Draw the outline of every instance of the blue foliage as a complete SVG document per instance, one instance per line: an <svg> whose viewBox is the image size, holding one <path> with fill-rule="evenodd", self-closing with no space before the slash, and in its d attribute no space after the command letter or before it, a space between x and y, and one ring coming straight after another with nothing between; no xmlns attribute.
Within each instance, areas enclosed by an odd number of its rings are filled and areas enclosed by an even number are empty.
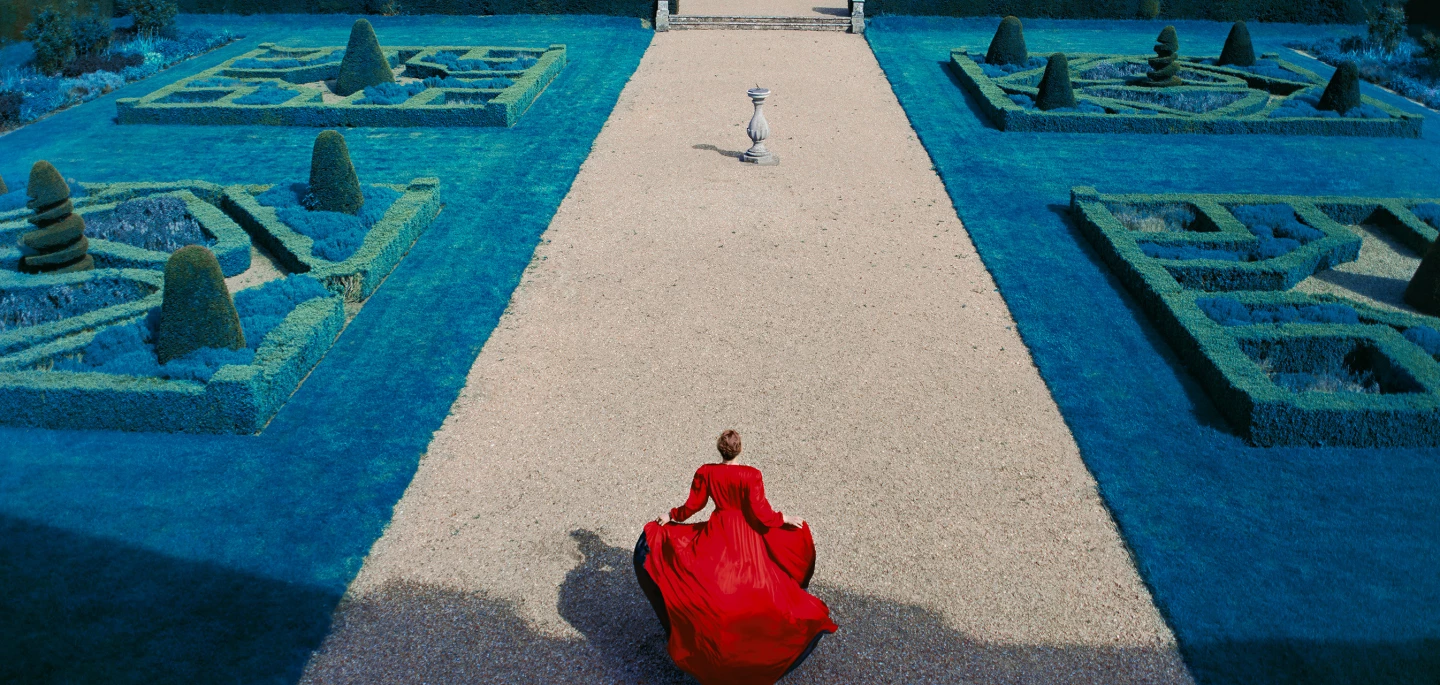
<svg viewBox="0 0 1440 685"><path fill-rule="evenodd" d="M1424 203L1410 208L1412 213L1418 218L1434 227L1440 228L1440 205L1432 203Z"/></svg>
<svg viewBox="0 0 1440 685"><path fill-rule="evenodd" d="M245 105L276 105L285 103L299 95L299 91L281 87L273 82L265 82L254 92L235 99L233 103Z"/></svg>
<svg viewBox="0 0 1440 685"><path fill-rule="evenodd" d="M1249 307L1229 297L1197 299L1196 304L1213 320L1225 326L1236 326L1256 324L1312 323L1319 324L1360 324L1359 315L1352 307L1336 304L1324 304L1300 306L1269 306Z"/></svg>
<svg viewBox="0 0 1440 685"><path fill-rule="evenodd" d="M483 79L462 79L455 77L431 77L423 80L423 84L427 88L468 89L504 89L513 84L513 80L502 77Z"/></svg>
<svg viewBox="0 0 1440 685"><path fill-rule="evenodd" d="M0 292L0 331L57 321L106 307L138 300L149 293L142 286L132 281L113 279L95 279L72 285L57 285L46 288L28 288Z"/></svg>
<svg viewBox="0 0 1440 685"><path fill-rule="evenodd" d="M1362 78L1416 100L1432 108L1440 108L1440 82L1425 58L1421 57L1422 49L1411 37L1405 37L1397 50L1390 51L1364 38L1358 36L1344 39L1328 38L1312 42L1289 42L1286 46L1307 51L1323 62L1336 66L1347 60L1357 63Z"/></svg>
<svg viewBox="0 0 1440 685"><path fill-rule="evenodd" d="M1388 119L1392 116L1376 106L1368 104L1362 104L1349 110L1343 114L1335 111L1318 109L1319 96L1312 93L1306 93L1293 96L1287 100L1268 115L1273 118L1349 118Z"/></svg>
<svg viewBox="0 0 1440 685"><path fill-rule="evenodd" d="M329 295L323 286L308 276L296 275L235 293L235 303L246 339L246 347L238 350L213 348L204 348L164 364L159 363L155 350L155 336L159 327L160 309L154 309L143 319L103 330L76 356L63 357L54 361L57 370L96 372L130 376L147 376L177 380L208 381L222 366L249 364L266 336L299 304L307 300Z"/></svg>
<svg viewBox="0 0 1440 685"><path fill-rule="evenodd" d="M137 247L164 252L172 252L187 245L213 245L217 240L207 234L190 214L185 202L176 197L160 196L130 200L119 204L111 212L87 219L87 234L95 238L124 243Z"/></svg>
<svg viewBox="0 0 1440 685"><path fill-rule="evenodd" d="M1267 205L1237 205L1229 208L1231 213L1259 238L1288 238L1296 240L1303 244L1324 238L1325 234L1321 231L1300 222L1293 208L1284 204L1271 204Z"/></svg>
<svg viewBox="0 0 1440 685"><path fill-rule="evenodd" d="M980 66L983 73L990 78L998 78L1022 71L1045 67L1048 62L1045 58L1030 56L1025 65L1006 64L994 65L986 63L983 55L970 55Z"/></svg>
<svg viewBox="0 0 1440 685"><path fill-rule="evenodd" d="M22 187L0 196L0 212L6 212L24 208L28 201L27 195Z"/></svg>
<svg viewBox="0 0 1440 685"><path fill-rule="evenodd" d="M244 69L281 69L292 68L302 66L299 60L291 58L267 59L251 58L237 59L231 66L235 68Z"/></svg>
<svg viewBox="0 0 1440 685"><path fill-rule="evenodd" d="M522 70L530 68L538 62L537 58L526 56L518 56L514 61L504 60L461 59L458 54L451 52L441 52L430 57L429 61L443 66L448 70L454 72L486 71L497 70Z"/></svg>
<svg viewBox="0 0 1440 685"><path fill-rule="evenodd" d="M1214 248L1205 248L1187 245L1164 245L1140 241L1139 246L1147 256L1158 259L1190 261L1206 259L1228 261L1244 261L1239 253L1232 251Z"/></svg>
<svg viewBox="0 0 1440 685"><path fill-rule="evenodd" d="M1440 357L1440 331L1424 326L1407 329L1403 334L1406 339L1413 343L1432 356Z"/></svg>
<svg viewBox="0 0 1440 685"><path fill-rule="evenodd" d="M239 79L228 77L210 77L212 78L201 79L189 82L186 87L204 88L227 87L237 86L242 83Z"/></svg>
<svg viewBox="0 0 1440 685"><path fill-rule="evenodd" d="M335 212L313 211L307 208L308 184L304 182L280 183L255 198L260 204L276 208L280 220L295 231L313 239L312 255L337 263L348 258L361 246L368 231L383 218L384 214L400 195L396 190L378 186L363 186L361 190L366 200L358 216Z"/></svg>
<svg viewBox="0 0 1440 685"><path fill-rule="evenodd" d="M364 90L364 97L356 102L356 104L378 105L398 105L426 89L424 82L412 82L407 84L391 83L386 83L374 86L367 86Z"/></svg>

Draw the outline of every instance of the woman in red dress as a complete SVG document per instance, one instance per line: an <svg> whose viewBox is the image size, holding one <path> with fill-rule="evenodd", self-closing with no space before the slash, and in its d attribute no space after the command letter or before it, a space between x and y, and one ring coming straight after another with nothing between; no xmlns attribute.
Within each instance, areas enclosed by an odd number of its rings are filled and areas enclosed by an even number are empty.
<svg viewBox="0 0 1440 685"><path fill-rule="evenodd" d="M806 523L773 510L765 497L760 470L737 463L742 444L737 432L727 429L717 441L722 463L703 465L696 471L687 502L646 525L635 552L636 575L667 632L669 653L677 665L705 685L771 685L800 664L824 635L837 629L824 602L806 592L815 559L813 539ZM681 523L705 507L709 498L717 505L708 521L686 525Z"/></svg>

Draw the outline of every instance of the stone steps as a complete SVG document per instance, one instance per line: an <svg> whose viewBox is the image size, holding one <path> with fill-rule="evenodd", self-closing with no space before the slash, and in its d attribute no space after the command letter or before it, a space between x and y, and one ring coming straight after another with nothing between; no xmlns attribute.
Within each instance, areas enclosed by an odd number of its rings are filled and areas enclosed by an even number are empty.
<svg viewBox="0 0 1440 685"><path fill-rule="evenodd" d="M793 30L820 31L850 31L853 19L847 17L811 16L716 16L694 15L670 15L667 27L672 30Z"/></svg>

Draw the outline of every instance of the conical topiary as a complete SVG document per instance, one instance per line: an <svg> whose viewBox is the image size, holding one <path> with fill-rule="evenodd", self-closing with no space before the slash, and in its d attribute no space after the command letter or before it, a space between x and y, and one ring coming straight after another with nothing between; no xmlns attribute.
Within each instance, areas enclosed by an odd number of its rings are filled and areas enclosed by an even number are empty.
<svg viewBox="0 0 1440 685"><path fill-rule="evenodd" d="M1157 56L1148 60L1151 70L1147 75L1146 79L1138 82L1139 84L1157 87L1165 87L1182 85L1183 81L1177 75L1179 67L1175 62L1179 47L1178 36L1173 26L1166 26L1156 39L1156 44L1153 48Z"/></svg>
<svg viewBox="0 0 1440 685"><path fill-rule="evenodd" d="M334 93L343 96L348 96L367 87L395 81L393 70L384 55L372 26L367 19L357 19L352 29L344 58L341 63Z"/></svg>
<svg viewBox="0 0 1440 685"><path fill-rule="evenodd" d="M1352 61L1345 61L1340 64L1323 92L1318 105L1317 109L1335 111L1343 114L1362 103L1359 81L1359 71L1357 65Z"/></svg>
<svg viewBox="0 0 1440 685"><path fill-rule="evenodd" d="M1244 21L1236 21L1232 27L1216 64L1220 65L1251 66L1256 65L1256 58L1248 28Z"/></svg>
<svg viewBox="0 0 1440 685"><path fill-rule="evenodd" d="M1039 84L1036 105L1040 110L1048 110L1066 107L1075 107L1077 103L1074 94L1071 82L1067 59L1065 55L1057 52L1050 56L1043 76Z"/></svg>
<svg viewBox="0 0 1440 685"><path fill-rule="evenodd" d="M363 205L364 200L356 172L350 158L345 140L337 130L325 130L316 137L313 149L309 188L309 208L313 210L339 212L356 215Z"/></svg>
<svg viewBox="0 0 1440 685"><path fill-rule="evenodd" d="M68 185L52 164L42 160L33 165L27 187L28 207L36 212L28 220L35 228L21 236L19 243L22 254L19 267L22 272L30 273L83 271L95 268L93 258L87 254L88 240L84 235L85 223L82 217L74 213Z"/></svg>
<svg viewBox="0 0 1440 685"><path fill-rule="evenodd" d="M211 251L200 245L190 245L173 252L165 264L160 325L156 337L156 349L159 362L163 364L205 347L239 349L246 345L237 310L226 286L220 265Z"/></svg>
<svg viewBox="0 0 1440 685"><path fill-rule="evenodd" d="M1020 20L1014 16L1006 16L999 25L986 54L986 64L1001 64L1024 65L1028 60L1028 54L1023 34L1023 27Z"/></svg>

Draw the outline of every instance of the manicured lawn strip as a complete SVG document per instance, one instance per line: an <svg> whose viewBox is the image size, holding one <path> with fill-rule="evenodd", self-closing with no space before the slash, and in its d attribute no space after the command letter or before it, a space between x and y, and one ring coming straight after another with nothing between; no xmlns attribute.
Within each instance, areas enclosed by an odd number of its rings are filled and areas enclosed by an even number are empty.
<svg viewBox="0 0 1440 685"><path fill-rule="evenodd" d="M504 309L538 241L652 35L631 18L509 16L505 17L371 17L381 35L400 44L567 44L571 62L517 125L507 129L347 129L347 143L363 183L402 183L417 177L441 177L446 207L264 432L258 437L212 436L0 429L0 586L0 679L129 682L293 682L327 628L331 611L384 526L432 436L465 382L471 364ZM88 181L205 179L223 185L306 178L315 131L303 128L247 127L116 126L114 99L141 95L157 86L146 82L0 138L0 176L22 179L34 159L48 158L67 174ZM182 24L240 25L249 39L175 68L163 78L181 79L270 41L288 45L344 45L353 16L182 17Z"/></svg>
<svg viewBox="0 0 1440 685"><path fill-rule="evenodd" d="M866 35L1002 292L1162 612L1175 632L1188 665L1201 683L1433 683L1440 675L1440 575L1432 572L1440 558L1440 508L1435 507L1440 475L1435 449L1254 448L1232 431L1141 310L1067 217L1070 186L1093 186L1103 193L1181 192L1433 197L1440 177L1440 142L1432 117L1421 140L1263 136L1036 134L997 131L945 66L952 48L987 45L996 20L884 17L873 21ZM1031 52L1135 52L1158 32L1159 22L1069 22L1028 20L1025 29ZM1356 28L1253 25L1256 45L1328 78L1331 69L1279 48L1285 40L1347 34ZM1183 54L1217 54L1229 27L1221 23L1177 22ZM1420 108L1366 85L1365 94L1412 113Z"/></svg>

